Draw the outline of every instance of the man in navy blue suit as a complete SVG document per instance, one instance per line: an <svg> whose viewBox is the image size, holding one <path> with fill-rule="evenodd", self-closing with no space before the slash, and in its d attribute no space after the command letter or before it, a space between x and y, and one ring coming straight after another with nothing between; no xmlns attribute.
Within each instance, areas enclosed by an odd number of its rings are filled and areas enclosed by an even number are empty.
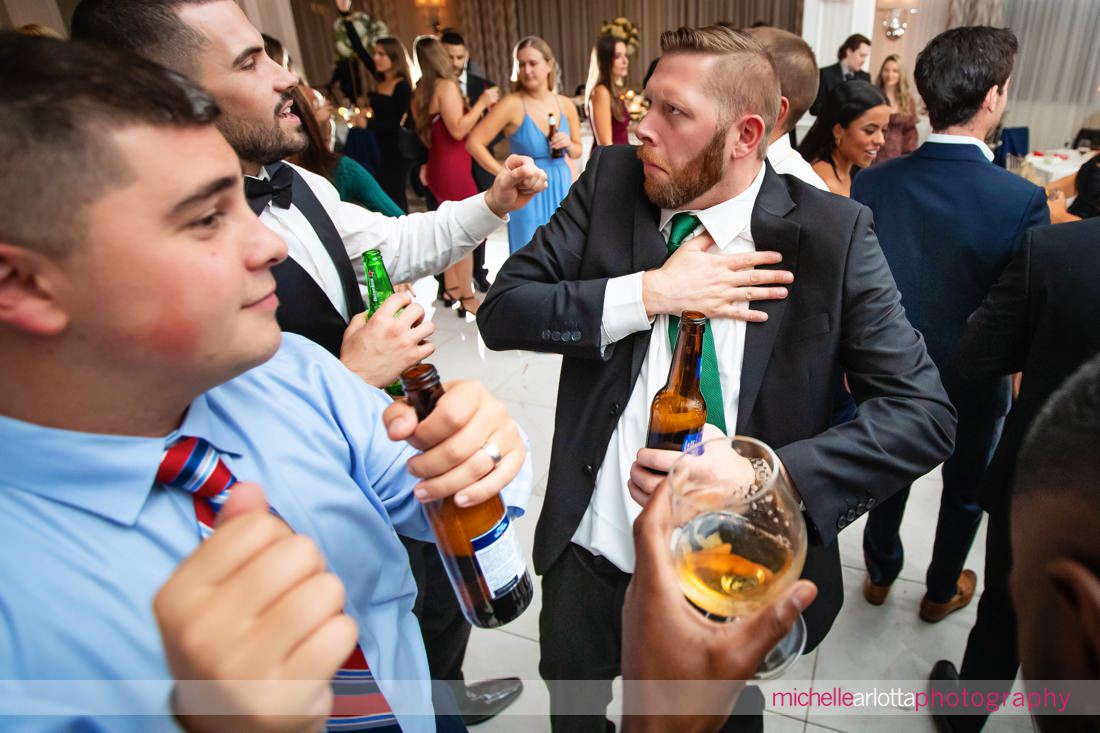
<svg viewBox="0 0 1100 733"><path fill-rule="evenodd" d="M971 602L978 581L975 572L962 569L982 518L976 491L998 439L1011 399L1010 378L1004 375L965 379L960 372L959 343L969 315L978 307L1022 243L1028 228L1049 222L1044 190L992 164L993 154L983 141L1002 118L1018 40L1009 30L984 27L950 29L933 39L918 57L915 72L916 85L927 106L934 132L916 152L862 171L853 183L852 197L872 208L881 245L898 286L909 320L923 334L946 389L958 412L958 430L954 454L943 464L943 490L934 545L919 615L932 624ZM908 495L906 488L870 511L864 534L864 552L868 573L864 587L865 598L874 605L883 603L904 562L899 531Z"/></svg>

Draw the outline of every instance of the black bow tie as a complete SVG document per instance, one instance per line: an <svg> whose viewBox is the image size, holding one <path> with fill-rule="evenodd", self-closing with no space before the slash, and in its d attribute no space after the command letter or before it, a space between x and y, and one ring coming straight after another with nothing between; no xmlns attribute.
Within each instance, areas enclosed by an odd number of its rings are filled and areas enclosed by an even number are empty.
<svg viewBox="0 0 1100 733"><path fill-rule="evenodd" d="M250 207L258 215L265 209L269 202L281 208L287 209L291 206L292 198L293 170L287 164L281 164L269 172L270 179L245 178L245 191Z"/></svg>

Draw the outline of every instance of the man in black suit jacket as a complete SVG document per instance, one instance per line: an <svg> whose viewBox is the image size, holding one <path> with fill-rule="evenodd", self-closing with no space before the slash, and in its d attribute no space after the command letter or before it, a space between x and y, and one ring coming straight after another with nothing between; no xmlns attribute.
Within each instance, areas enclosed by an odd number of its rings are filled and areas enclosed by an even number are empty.
<svg viewBox="0 0 1100 733"><path fill-rule="evenodd" d="M579 686L550 684L554 730L604 731L604 706L620 661L620 607L633 565L631 523L677 452L643 450L650 400L663 383L671 360L667 316L690 308L704 312L715 335L725 412L727 432L754 436L774 446L802 500L812 537L803 575L817 582L821 594L805 615L811 649L823 638L844 600L836 534L902 483L925 473L951 451L956 419L919 334L908 324L866 208L778 174L763 160L768 132L776 121L780 92L767 52L746 33L715 27L669 32L662 37L663 54L645 93L654 103L638 130L642 147L611 146L598 151L559 209L528 246L505 262L478 316L479 328L489 348L551 351L564 354L548 486L534 546L535 570L544 575L540 671L546 680L592 680ZM708 234L682 244L670 257L662 231L673 212L697 211ZM857 419L830 429L835 383L842 368L860 405ZM588 716L569 715L577 686L590 694Z"/></svg>
<svg viewBox="0 0 1100 733"><path fill-rule="evenodd" d="M969 637L959 676L970 686L977 680L1001 681L1000 692L1009 691L1019 665L1016 618L1009 588L1009 574L1013 561L1010 543L1009 510L1020 450L1030 426L1051 395L1081 366L1100 352L1100 331L1095 324L1100 308L1100 292L1095 285L1100 275L1100 218L1040 227L1031 230L1022 250L1006 269L986 300L970 318L961 343L961 368L969 378L990 378L1024 372L1020 392L1008 416L1002 436L982 482L978 498L988 515L985 581L975 624ZM985 716L954 716L946 724L940 719L941 730L972 731L981 729ZM933 677L949 679L956 674L949 661L939 662Z"/></svg>
<svg viewBox="0 0 1100 733"><path fill-rule="evenodd" d="M870 40L861 34L853 34L845 40L837 51L838 62L820 69L818 94L809 111L813 115L818 115L825 100L834 87L846 81L855 80L871 81L870 74L862 69L870 54Z"/></svg>
<svg viewBox="0 0 1100 733"><path fill-rule="evenodd" d="M993 153L982 141L998 123L1004 111L1017 42L1011 31L988 27L954 28L935 37L917 57L915 80L930 113L934 132L917 151L862 171L853 183L852 198L870 207L875 216L877 233L911 321L922 334L960 419L954 454L943 465L943 488L931 560L926 573L926 593L918 608L921 619L935 623L971 602L977 582L976 574L963 566L982 519L975 495L994 448L1010 403L1009 379L996 374L968 380L959 373L965 363L957 348L968 317L984 299L1021 244L1028 227L1049 223L1046 196L1041 188L992 164ZM908 488L871 512L864 533L864 552L868 573L864 592L869 603L881 604L902 567L904 553L899 532L908 495Z"/></svg>

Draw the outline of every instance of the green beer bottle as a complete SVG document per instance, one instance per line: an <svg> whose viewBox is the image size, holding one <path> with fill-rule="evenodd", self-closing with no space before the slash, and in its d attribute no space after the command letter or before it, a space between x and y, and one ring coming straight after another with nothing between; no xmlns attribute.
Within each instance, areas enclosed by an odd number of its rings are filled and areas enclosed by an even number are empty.
<svg viewBox="0 0 1100 733"><path fill-rule="evenodd" d="M376 249L370 249L363 254L363 260L367 287L366 310L366 318L372 317L386 299L395 293L384 264L380 251ZM384 389L391 396L397 397L404 396L405 391L399 378Z"/></svg>

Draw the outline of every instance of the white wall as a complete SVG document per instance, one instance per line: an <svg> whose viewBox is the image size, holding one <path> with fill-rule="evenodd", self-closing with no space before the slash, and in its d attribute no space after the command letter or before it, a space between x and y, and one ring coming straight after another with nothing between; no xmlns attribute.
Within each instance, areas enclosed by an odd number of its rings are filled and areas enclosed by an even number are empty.
<svg viewBox="0 0 1100 733"><path fill-rule="evenodd" d="M826 66L835 63L837 50L846 38L855 33L860 33L869 38L873 37L876 7L876 0L805 0L803 18L802 35L812 48L817 58L819 66Z"/></svg>

